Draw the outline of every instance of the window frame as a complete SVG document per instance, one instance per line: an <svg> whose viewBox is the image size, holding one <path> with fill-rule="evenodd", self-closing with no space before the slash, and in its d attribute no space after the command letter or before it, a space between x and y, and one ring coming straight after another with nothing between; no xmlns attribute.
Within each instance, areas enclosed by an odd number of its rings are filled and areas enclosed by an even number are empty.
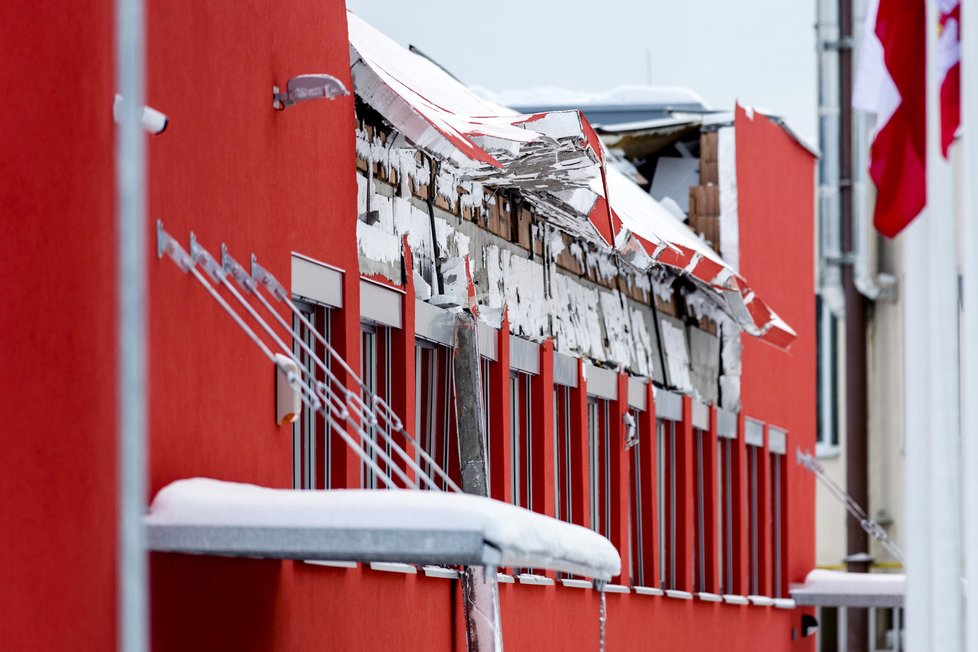
<svg viewBox="0 0 978 652"><path fill-rule="evenodd" d="M293 424L293 486L297 489L332 488L331 469L333 461L332 437L326 436L327 424L321 414L305 406ZM292 301L303 316L327 342L331 341L331 327L332 307L297 296L293 296ZM331 368L330 360L320 342L301 322L297 315L292 315L293 331L304 335L304 345L314 351L327 368ZM311 355L301 347L298 341L293 341L293 352L302 363L309 375L319 381L325 381L325 375ZM321 452L323 460L318 459Z"/></svg>
<svg viewBox="0 0 978 652"><path fill-rule="evenodd" d="M764 423L755 419L745 418L745 425L747 504L748 566L748 595L760 595L763 587L762 565L764 560L762 552L763 534L761 521L765 507L761 502L763 486Z"/></svg>

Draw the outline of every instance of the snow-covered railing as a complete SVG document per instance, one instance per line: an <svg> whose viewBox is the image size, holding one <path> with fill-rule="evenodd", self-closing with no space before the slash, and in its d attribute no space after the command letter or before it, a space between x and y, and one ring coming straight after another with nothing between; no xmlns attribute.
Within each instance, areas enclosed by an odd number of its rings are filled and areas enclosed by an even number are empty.
<svg viewBox="0 0 978 652"><path fill-rule="evenodd" d="M192 275L273 364L280 370L307 408L322 415L333 433L338 435L387 488L423 488L439 490L441 485L431 476L436 476L452 491L460 491L459 487L406 429L401 421L386 402L368 389L362 380L300 311L282 285L252 256L252 270L250 274L223 247L220 264L191 234L189 253L165 230L161 222L157 224L158 256L168 255L184 271ZM299 328L292 328L264 294L286 305L299 324ZM322 358L307 344L301 328L313 335L326 352ZM430 473L426 472L396 439L395 434L411 445ZM293 342L314 361L315 369L308 369L289 344ZM218 287L229 293L243 315L219 292ZM333 364L342 368L348 383L334 371ZM377 442L375 436L381 438L391 452ZM262 314L271 316L271 325Z"/></svg>

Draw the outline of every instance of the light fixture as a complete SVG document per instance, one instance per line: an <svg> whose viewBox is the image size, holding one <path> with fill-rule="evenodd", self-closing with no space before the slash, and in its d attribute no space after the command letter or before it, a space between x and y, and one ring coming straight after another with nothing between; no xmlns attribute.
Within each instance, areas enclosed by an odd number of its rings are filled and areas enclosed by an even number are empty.
<svg viewBox="0 0 978 652"><path fill-rule="evenodd" d="M280 92L279 86L273 86L273 107L277 110L282 110L298 102L313 99L332 99L350 94L341 80L327 74L308 74L291 78L287 83L286 92Z"/></svg>

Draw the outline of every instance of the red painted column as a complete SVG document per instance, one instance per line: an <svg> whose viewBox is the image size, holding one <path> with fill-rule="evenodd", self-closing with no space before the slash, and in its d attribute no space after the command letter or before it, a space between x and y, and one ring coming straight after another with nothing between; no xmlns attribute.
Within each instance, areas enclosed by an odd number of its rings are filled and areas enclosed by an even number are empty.
<svg viewBox="0 0 978 652"><path fill-rule="evenodd" d="M584 527L590 527L590 512L589 497L590 493L589 476L589 456L587 414L587 389L583 361L578 359L578 377L577 388L571 390L570 411L571 440L571 462L573 490L572 503L573 522Z"/></svg>
<svg viewBox="0 0 978 652"><path fill-rule="evenodd" d="M405 279L405 294L403 300L403 324L401 330L394 330L391 335L392 350L391 355L392 380L391 387L391 408L401 419L406 432L415 437L416 415L416 356L415 349L416 327L416 295L413 282L413 257L405 236L403 240ZM395 439L412 459L417 459L415 447L406 437L395 436ZM416 473L403 463L402 467L410 478L416 481ZM398 457L394 457L396 462L402 462Z"/></svg>
<svg viewBox="0 0 978 652"><path fill-rule="evenodd" d="M533 458L535 467L532 471L534 504L532 506L534 511L555 517L555 483L554 418L554 341L549 339L540 344L540 371L531 381L534 400L532 415Z"/></svg>
<svg viewBox="0 0 978 652"><path fill-rule="evenodd" d="M554 434L555 430L554 395L554 340L548 339L540 344L540 372L531 379L531 389L534 403L532 411L532 427L533 465L532 473L533 491L533 511L545 514L552 517L556 515ZM557 574L553 571L545 571L546 575L555 580Z"/></svg>
<svg viewBox="0 0 978 652"><path fill-rule="evenodd" d="M640 420L639 443L639 453L641 460L642 475L640 479L642 490L642 508L644 529L643 534L643 554L646 573L644 581L647 586L660 587L659 579L662 575L661 568L662 561L659 557L659 520L663 515L658 513L657 452L657 429L654 388L651 382L646 385L646 409Z"/></svg>
<svg viewBox="0 0 978 652"><path fill-rule="evenodd" d="M718 594L720 582L718 568L717 543L721 534L717 531L717 510L721 508L717 503L717 448L718 444L717 421L717 411L715 406L710 406L709 411L709 426L707 431L702 434L704 449L703 454L705 544L706 560L705 568L706 572L706 591Z"/></svg>
<svg viewBox="0 0 978 652"><path fill-rule="evenodd" d="M694 501L695 481L693 430L692 419L692 399L688 396L682 396L682 417L680 422L676 424L676 501L676 589L693 592L693 577L695 517Z"/></svg>
<svg viewBox="0 0 978 652"><path fill-rule="evenodd" d="M732 448L733 456L732 462L733 476L732 481L733 529L734 586L731 592L746 596L749 592L749 557L750 553L749 534L749 508L747 496L747 454L745 438L745 417L740 413L737 417L737 437Z"/></svg>
<svg viewBox="0 0 978 652"><path fill-rule="evenodd" d="M330 335L331 345L356 374L360 374L360 276L357 270L346 270L343 276L343 309L330 311L331 329ZM361 458L338 436L331 433L332 441L331 479L334 488L359 488ZM333 370L339 380L344 383L349 390L359 393L360 389L356 381L336 364ZM360 435L347 427L346 432L359 443ZM340 422L339 426L346 426L345 422Z"/></svg>
<svg viewBox="0 0 978 652"><path fill-rule="evenodd" d="M629 531L630 497L629 485L631 464L631 453L625 449L625 430L624 417L628 409L628 376L620 372L617 376L617 399L611 402L610 429L609 433L611 453L610 466L612 495L611 500L611 541L618 548L622 562L622 575L613 579L614 582L627 582L631 551Z"/></svg>
<svg viewBox="0 0 978 652"><path fill-rule="evenodd" d="M789 526L789 515L788 502L791 495L790 488L793 478L789 481L789 469L787 450L785 455L775 456L774 460L780 467L780 473L781 489L780 493L781 539L781 557L780 562L781 588L781 597L788 597L789 571L790 566L789 561L791 547L789 543L789 533L793 530Z"/></svg>
<svg viewBox="0 0 978 652"><path fill-rule="evenodd" d="M506 502L512 503L512 471L510 464L512 450L510 434L510 392L509 325L508 316L505 311L498 333L498 360L492 365L489 379L490 389L491 412L494 418L490 420L492 431L486 434L490 441L491 469L490 490L492 498Z"/></svg>

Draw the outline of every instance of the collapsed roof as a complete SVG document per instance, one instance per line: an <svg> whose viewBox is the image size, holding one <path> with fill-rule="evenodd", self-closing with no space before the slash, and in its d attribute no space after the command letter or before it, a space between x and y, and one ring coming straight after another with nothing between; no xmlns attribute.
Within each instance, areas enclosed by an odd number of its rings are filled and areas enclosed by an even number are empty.
<svg viewBox="0 0 978 652"><path fill-rule="evenodd" d="M409 142L456 172L461 179L483 182L498 188L517 188L544 218L559 228L619 254L621 258L642 271L661 264L693 279L744 331L785 349L797 337L794 331L752 291L746 281L704 241L653 198L607 162L608 154L594 129L579 109L521 114L480 97L427 58L411 52L348 11L353 83L356 95L375 110Z"/></svg>

